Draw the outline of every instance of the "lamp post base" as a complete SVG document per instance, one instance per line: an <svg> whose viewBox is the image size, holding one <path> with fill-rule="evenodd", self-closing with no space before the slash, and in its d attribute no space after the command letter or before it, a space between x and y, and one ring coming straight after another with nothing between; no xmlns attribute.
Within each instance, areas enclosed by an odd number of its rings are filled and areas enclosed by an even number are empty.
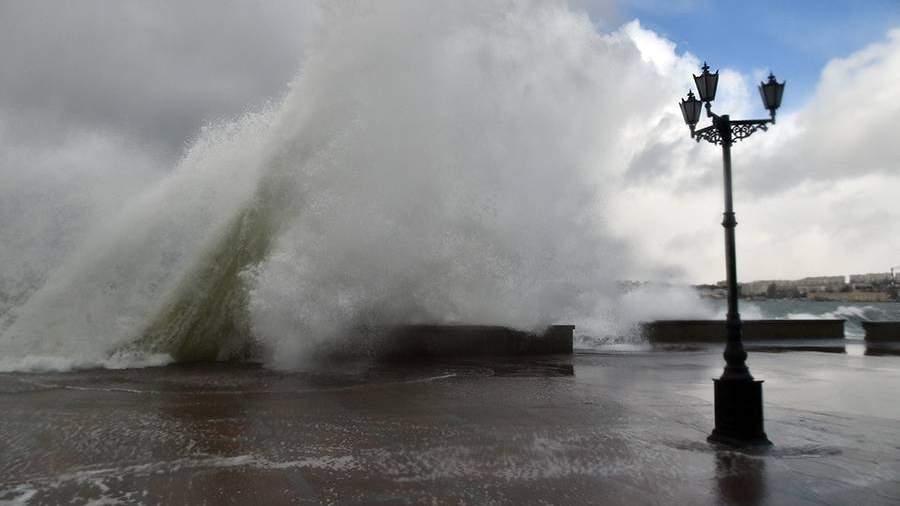
<svg viewBox="0 0 900 506"><path fill-rule="evenodd" d="M740 447L751 446L772 446L764 431L763 424L762 391L762 381L747 379L714 379L715 417L715 428L707 440L711 442Z"/></svg>

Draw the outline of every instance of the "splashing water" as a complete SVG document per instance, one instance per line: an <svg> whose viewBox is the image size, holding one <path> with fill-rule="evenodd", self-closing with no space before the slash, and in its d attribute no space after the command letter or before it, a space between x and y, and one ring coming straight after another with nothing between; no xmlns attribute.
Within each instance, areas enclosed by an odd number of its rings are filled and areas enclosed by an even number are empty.
<svg viewBox="0 0 900 506"><path fill-rule="evenodd" d="M614 282L629 270L629 248L608 232L603 220L603 198L627 159L628 119L650 115L670 91L625 33L600 34L585 14L573 11L563 2L507 1L418 2L403 0L326 4L316 36L309 43L300 73L281 102L236 120L206 128L172 173L139 195L92 234L26 298L6 311L0 343L1 369L136 365L174 360L223 359L262 356L275 366L294 367L318 344L335 341L354 326L395 323L472 322L535 328L558 321L572 322L589 331L608 332L621 320ZM620 128L610 118L627 118Z"/></svg>

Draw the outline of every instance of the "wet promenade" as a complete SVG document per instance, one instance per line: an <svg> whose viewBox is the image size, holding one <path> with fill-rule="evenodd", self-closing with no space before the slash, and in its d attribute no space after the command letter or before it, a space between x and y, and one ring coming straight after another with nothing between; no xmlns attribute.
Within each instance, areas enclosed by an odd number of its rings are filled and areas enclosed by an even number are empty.
<svg viewBox="0 0 900 506"><path fill-rule="evenodd" d="M248 365L175 366L138 370L0 375L0 504L419 504L867 504L900 504L900 357L889 353L878 356L778 349L750 352L751 371L765 382L766 431L776 446L765 452L744 453L711 446L704 441L712 427L712 377L720 373L721 359L717 346L663 351L622 351L580 353L572 357L443 363L424 366L346 366L316 373L279 373Z"/></svg>

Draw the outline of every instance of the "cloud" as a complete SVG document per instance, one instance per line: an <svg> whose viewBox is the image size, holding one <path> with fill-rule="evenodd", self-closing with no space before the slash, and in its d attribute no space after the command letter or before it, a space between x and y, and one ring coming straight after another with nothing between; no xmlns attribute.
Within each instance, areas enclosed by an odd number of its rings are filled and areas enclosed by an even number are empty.
<svg viewBox="0 0 900 506"><path fill-rule="evenodd" d="M309 2L269 1L198 0L187 3L147 3L129 0L113 2L88 0L76 3L30 2L3 2L0 7L0 113L15 120L6 135L19 143L58 142L73 129L127 132L171 156L180 155L187 140L194 137L202 122L233 116L284 92L286 84L298 69L306 27L313 17Z"/></svg>
<svg viewBox="0 0 900 506"><path fill-rule="evenodd" d="M885 41L871 45L847 57L833 60L823 70L820 82L812 99L793 117L786 118L787 129L766 145L754 162L755 170L746 173L741 179L751 191L760 193L785 190L809 181L837 181L872 174L892 175L900 169L900 143L896 143L896 125L900 110L900 89L895 84L900 81L900 29L889 32Z"/></svg>
<svg viewBox="0 0 900 506"><path fill-rule="evenodd" d="M792 114L781 116L777 125L733 146L736 209L738 213L738 254L740 277L750 279L883 270L896 263L900 242L900 220L895 198L900 184L900 148L894 126L900 110L900 89L892 85L900 80L900 30L892 30L883 42L873 44L847 57L834 59L826 66L814 96ZM682 266L684 279L712 281L723 278L722 230L718 225L722 206L720 150L706 143L696 144L688 139L673 96L672 106L646 119L645 135L635 135L636 148L624 173L622 189L609 207L612 224L647 257L643 276L653 277L664 264ZM714 110L739 118L759 116L758 96L752 80L725 68ZM649 60L674 62L663 67L687 74L681 67L695 61L690 54L678 55L642 28L633 26L629 32ZM784 103L800 99L790 94L790 75ZM677 82L679 77L662 70L661 77ZM655 43L641 44L645 38Z"/></svg>

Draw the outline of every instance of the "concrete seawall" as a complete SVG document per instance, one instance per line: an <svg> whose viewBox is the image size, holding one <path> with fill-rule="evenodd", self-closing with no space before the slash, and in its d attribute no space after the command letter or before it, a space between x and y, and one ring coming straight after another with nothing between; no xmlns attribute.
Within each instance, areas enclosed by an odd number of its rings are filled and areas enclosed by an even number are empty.
<svg viewBox="0 0 900 506"><path fill-rule="evenodd" d="M865 340L868 342L895 342L900 343L900 321L863 321L862 325L865 331Z"/></svg>
<svg viewBox="0 0 900 506"><path fill-rule="evenodd" d="M807 320L743 320L743 338L748 341L844 339L844 319L811 319ZM726 323L722 320L660 320L641 324L642 335L652 343L681 343L724 342L726 338Z"/></svg>
<svg viewBox="0 0 900 506"><path fill-rule="evenodd" d="M574 325L552 325L542 332L528 332L500 326L480 325L428 325L400 325L360 331L351 337L338 349L326 350L325 354L330 358L341 359L366 357L382 360L434 359L458 357L491 357L533 355L573 354Z"/></svg>
<svg viewBox="0 0 900 506"><path fill-rule="evenodd" d="M451 357L558 354L572 354L574 325L558 325L552 326L542 333L532 333L499 326L465 325L411 325L394 328L384 337L379 355L383 358L428 358Z"/></svg>

